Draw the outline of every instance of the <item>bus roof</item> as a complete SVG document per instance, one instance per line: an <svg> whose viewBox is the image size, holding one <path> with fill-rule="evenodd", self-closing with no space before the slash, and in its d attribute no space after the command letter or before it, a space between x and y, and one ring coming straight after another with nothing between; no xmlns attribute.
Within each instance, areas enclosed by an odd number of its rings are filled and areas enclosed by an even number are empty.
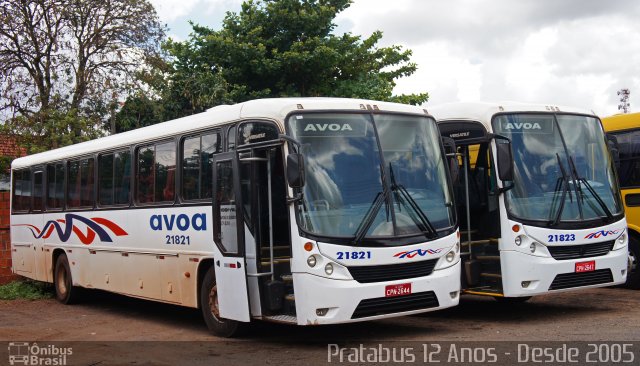
<svg viewBox="0 0 640 366"><path fill-rule="evenodd" d="M201 113L137 129L32 155L16 159L12 163L13 169L45 163L93 153L101 151L111 150L143 142L162 139L189 132L222 125L236 121L248 119L261 119L275 121L282 132L284 129L283 123L288 113L298 110L333 110L356 111L372 108L383 111L409 113L426 113L423 109L419 107L401 104L360 99L336 98L273 98L254 100L232 105L220 105Z"/></svg>
<svg viewBox="0 0 640 366"><path fill-rule="evenodd" d="M614 131L632 129L636 128L640 128L640 113L630 113L628 114L617 114L612 116L606 117L602 119L602 123L604 128L606 132Z"/></svg>
<svg viewBox="0 0 640 366"><path fill-rule="evenodd" d="M504 102L460 102L450 103L434 106L428 108L429 113L435 117L437 121L443 123L456 121L473 121L482 123L488 132L492 132L491 120L494 115L498 113L521 112L559 112L595 115L592 111L571 107L551 105L523 103L517 102L506 101Z"/></svg>

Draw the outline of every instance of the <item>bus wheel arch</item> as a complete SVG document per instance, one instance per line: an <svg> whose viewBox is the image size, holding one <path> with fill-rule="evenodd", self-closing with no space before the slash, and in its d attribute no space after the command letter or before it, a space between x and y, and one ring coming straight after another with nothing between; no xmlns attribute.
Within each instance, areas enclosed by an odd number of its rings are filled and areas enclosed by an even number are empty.
<svg viewBox="0 0 640 366"><path fill-rule="evenodd" d="M197 270L197 300L198 308L201 308L202 304L201 303L201 294L202 286L205 276L209 269L213 269L214 263L214 258L207 258L199 262Z"/></svg>
<svg viewBox="0 0 640 366"><path fill-rule="evenodd" d="M206 324L210 331L216 335L222 337L233 337L241 334L245 327L245 323L219 317L219 310L217 306L217 288L215 274L215 269L212 260L209 266L203 266L204 275L199 286L199 305ZM198 274L200 277L200 269Z"/></svg>
<svg viewBox="0 0 640 366"><path fill-rule="evenodd" d="M78 301L80 294L80 288L73 285L73 280L71 270L68 259L64 251L59 250L58 253L54 253L55 262L53 272L53 282L56 300L64 304L72 304Z"/></svg>

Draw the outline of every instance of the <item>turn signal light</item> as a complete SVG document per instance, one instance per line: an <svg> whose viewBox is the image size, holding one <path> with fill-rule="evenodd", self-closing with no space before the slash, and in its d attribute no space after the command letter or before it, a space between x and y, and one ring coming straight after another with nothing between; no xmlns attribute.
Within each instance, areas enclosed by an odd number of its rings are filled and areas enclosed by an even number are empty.
<svg viewBox="0 0 640 366"><path fill-rule="evenodd" d="M304 245L304 249L309 252L313 249L313 244L310 242L306 242Z"/></svg>
<svg viewBox="0 0 640 366"><path fill-rule="evenodd" d="M517 225L513 225L512 228L513 232L518 233L520 230L520 226L516 224Z"/></svg>

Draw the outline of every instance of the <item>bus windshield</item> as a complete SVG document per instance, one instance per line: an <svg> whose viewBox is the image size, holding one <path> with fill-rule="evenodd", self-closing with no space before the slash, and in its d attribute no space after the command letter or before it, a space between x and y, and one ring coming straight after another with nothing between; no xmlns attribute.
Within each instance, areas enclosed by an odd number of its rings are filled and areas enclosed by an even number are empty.
<svg viewBox="0 0 640 366"><path fill-rule="evenodd" d="M553 226L561 222L575 222L584 220L611 219L622 212L612 161L607 149L604 133L600 124L596 118L587 116L564 114L503 114L493 119L493 128L496 133L511 139L514 162L514 187L507 192L507 204L509 212L517 218L529 220L544 221Z"/></svg>
<svg viewBox="0 0 640 366"><path fill-rule="evenodd" d="M291 115L288 121L289 132L299 141L305 158L306 180L298 217L298 222L302 229L317 236L351 238L355 242L364 239L404 236L419 236L436 237L439 231L454 226L454 216L443 156L439 142L440 137L434 120L425 116L389 114L343 113L303 113Z"/></svg>

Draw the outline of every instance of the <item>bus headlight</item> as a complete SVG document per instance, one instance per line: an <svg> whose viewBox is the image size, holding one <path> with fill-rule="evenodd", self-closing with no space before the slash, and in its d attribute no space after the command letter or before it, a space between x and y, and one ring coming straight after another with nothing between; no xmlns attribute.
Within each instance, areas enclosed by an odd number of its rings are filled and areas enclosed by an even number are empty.
<svg viewBox="0 0 640 366"><path fill-rule="evenodd" d="M514 241L516 242L514 243L518 246L520 246L522 243L522 238L521 236L517 236Z"/></svg>
<svg viewBox="0 0 640 366"><path fill-rule="evenodd" d="M331 263L327 263L324 269L326 274L328 275L332 275L334 270L333 265Z"/></svg>
<svg viewBox="0 0 640 366"><path fill-rule="evenodd" d="M447 253L446 257L446 261L450 263L454 261L455 257L455 252L453 251L451 251Z"/></svg>
<svg viewBox="0 0 640 366"><path fill-rule="evenodd" d="M308 266L313 268L314 267L316 266L317 262L316 257L312 255L313 256L308 257L307 262Z"/></svg>
<svg viewBox="0 0 640 366"><path fill-rule="evenodd" d="M623 232L615 241L615 244L613 250L616 250L625 248L627 246L627 242L628 242L626 233Z"/></svg>
<svg viewBox="0 0 640 366"><path fill-rule="evenodd" d="M531 242L530 249L531 253L535 253L536 249L536 244L534 241L532 244Z"/></svg>

